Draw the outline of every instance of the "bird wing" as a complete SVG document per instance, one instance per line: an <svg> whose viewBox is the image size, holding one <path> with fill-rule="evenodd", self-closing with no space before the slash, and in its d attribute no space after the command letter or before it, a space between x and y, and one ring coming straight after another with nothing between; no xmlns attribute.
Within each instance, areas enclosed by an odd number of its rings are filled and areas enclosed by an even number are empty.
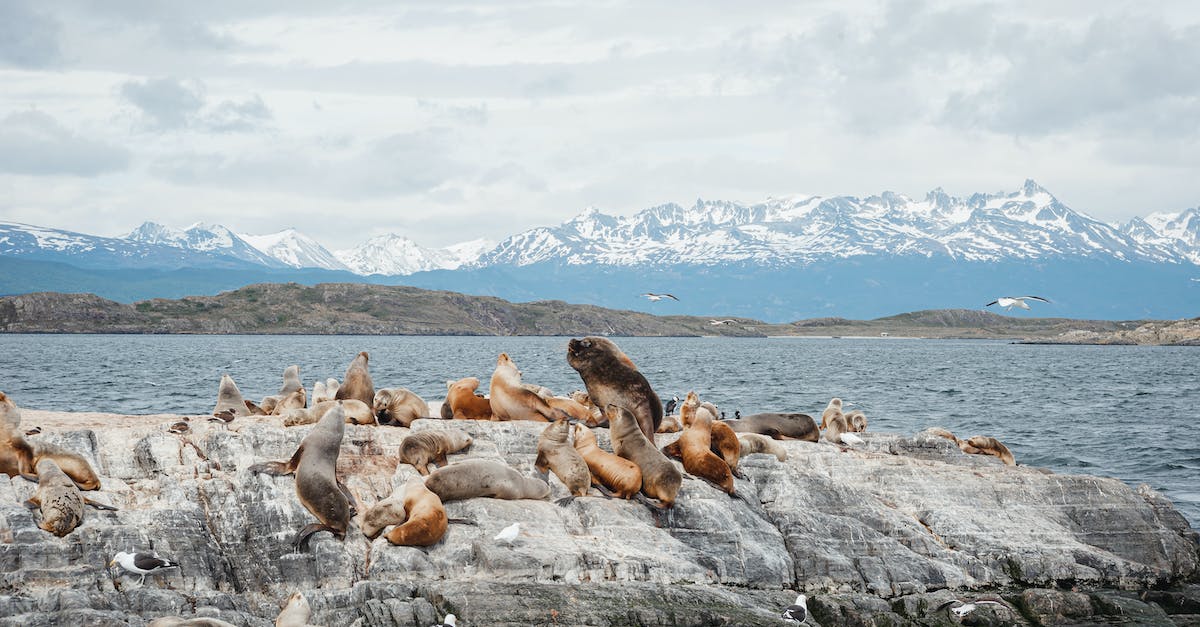
<svg viewBox="0 0 1200 627"><path fill-rule="evenodd" d="M848 445L855 445L864 443L863 439L850 433L842 433L841 438L842 442Z"/></svg>
<svg viewBox="0 0 1200 627"><path fill-rule="evenodd" d="M1043 302L1048 303L1052 303L1047 299L1036 296L1022 296L1018 297L1014 297L1015 299L1020 300L1034 300Z"/></svg>
<svg viewBox="0 0 1200 627"><path fill-rule="evenodd" d="M990 302L984 307L998 304L999 301L998 300Z"/></svg>
<svg viewBox="0 0 1200 627"><path fill-rule="evenodd" d="M174 566L176 565L168 559L161 558L149 553L140 552L133 555L133 565L142 570L147 571Z"/></svg>
<svg viewBox="0 0 1200 627"><path fill-rule="evenodd" d="M663 296L678 301L679 299L673 295L668 293L666 294L661 295Z"/></svg>

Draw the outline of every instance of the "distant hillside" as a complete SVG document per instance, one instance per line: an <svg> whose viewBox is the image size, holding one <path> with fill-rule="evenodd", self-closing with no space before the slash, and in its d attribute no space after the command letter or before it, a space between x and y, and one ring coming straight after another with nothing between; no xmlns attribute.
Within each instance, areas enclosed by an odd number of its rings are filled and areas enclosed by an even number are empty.
<svg viewBox="0 0 1200 627"><path fill-rule="evenodd" d="M253 285L212 296L146 300L127 305L90 294L36 293L0 298L0 332L21 333L278 334L453 335L573 335L596 334L623 336L832 336L968 338L1054 341L1067 332L1086 338L1136 329L1149 321L1093 321L1056 318L1015 318L978 310L928 310L863 321L824 317L785 324L771 324L747 318L734 318L727 324L714 324L708 317L666 316L553 301L515 303L496 298L400 286L330 283L308 286L292 283Z"/></svg>

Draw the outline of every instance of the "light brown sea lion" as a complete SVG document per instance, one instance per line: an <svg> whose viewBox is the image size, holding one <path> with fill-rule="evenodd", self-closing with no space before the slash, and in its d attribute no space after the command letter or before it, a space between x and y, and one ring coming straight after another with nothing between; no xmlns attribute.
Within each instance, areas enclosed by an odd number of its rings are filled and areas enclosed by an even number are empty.
<svg viewBox="0 0 1200 627"><path fill-rule="evenodd" d="M555 396L552 390L544 386L531 383L522 382L521 386L530 391L547 400Z"/></svg>
<svg viewBox="0 0 1200 627"><path fill-rule="evenodd" d="M737 433L758 433L777 439L796 439L817 442L821 436L816 423L811 416L801 413L758 413L740 418L721 421Z"/></svg>
<svg viewBox="0 0 1200 627"><path fill-rule="evenodd" d="M447 465L447 455L464 449L470 446L474 440L466 432L460 429L446 429L423 431L409 435L402 441L399 451L399 460L403 463L413 465L422 476L429 474L428 464L432 462L440 468Z"/></svg>
<svg viewBox="0 0 1200 627"><path fill-rule="evenodd" d="M535 463L535 469L545 475L549 469L562 481L572 496L585 496L591 483L591 474L586 462L570 441L571 426L567 418L560 418L545 428L539 438L537 449L538 453Z"/></svg>
<svg viewBox="0 0 1200 627"><path fill-rule="evenodd" d="M828 426L829 421L836 415L842 415L842 399L835 397L830 400L830 401L822 414L821 422L819 426L820 430L825 430Z"/></svg>
<svg viewBox="0 0 1200 627"><path fill-rule="evenodd" d="M711 451L711 430L712 420L706 413L693 418L690 425L681 434L678 440L681 456L685 470L693 475L711 482L728 494L735 495L735 487L730 467L723 459Z"/></svg>
<svg viewBox="0 0 1200 627"><path fill-rule="evenodd" d="M326 400L334 400L333 397L334 393L328 392L325 381L317 380L314 384L309 405L315 405Z"/></svg>
<svg viewBox="0 0 1200 627"><path fill-rule="evenodd" d="M641 493L648 497L658 499L664 508L672 508L682 482L682 476L673 463L656 448L643 432L634 414L625 408L610 404L606 408L606 413L610 426L610 436L614 452L619 456L635 463L642 473L642 482Z"/></svg>
<svg viewBox="0 0 1200 627"><path fill-rule="evenodd" d="M581 390L575 390L570 393L569 397L589 410L590 414L590 418L586 422L587 426L592 427L602 426L607 427L607 423L602 408L596 406L591 400L587 393Z"/></svg>
<svg viewBox="0 0 1200 627"><path fill-rule="evenodd" d="M707 402L700 403L695 391L689 391L684 403L680 405L680 422L686 426L700 418L708 419L710 426L710 450L724 460L733 474L737 475L741 452L741 445L737 438L737 434L727 425L719 420L716 406ZM670 457L682 457L676 444L670 453L664 450Z"/></svg>
<svg viewBox="0 0 1200 627"><path fill-rule="evenodd" d="M407 513L406 521L390 530L385 536L391 544L403 546L430 546L440 541L445 534L448 527L448 520L442 501L436 493L429 489L420 477L411 477L405 485L404 507Z"/></svg>
<svg viewBox="0 0 1200 627"><path fill-rule="evenodd" d="M457 419L480 420L492 420L493 416L490 401L483 396L475 393L480 383L479 379L474 377L467 377L456 381L447 381L448 396L443 404L443 417ZM448 409L450 416L444 415Z"/></svg>
<svg viewBox="0 0 1200 627"><path fill-rule="evenodd" d="M243 396L231 376L223 373L219 386L217 403L211 413L215 416L230 414L234 417L249 416L250 411L245 404Z"/></svg>
<svg viewBox="0 0 1200 627"><path fill-rule="evenodd" d="M21 414L15 403L4 393L0 391L0 437L6 432L18 433L21 420Z"/></svg>
<svg viewBox="0 0 1200 627"><path fill-rule="evenodd" d="M264 411L271 415L281 415L292 409L304 409L307 405L307 396L306 392L302 387L290 393L276 397L276 401L269 411L264 406Z"/></svg>
<svg viewBox="0 0 1200 627"><path fill-rule="evenodd" d="M653 444L655 433L663 418L663 405L649 383L629 358L611 341L603 337L590 336L580 339L572 339L568 344L567 360L570 366L578 372L586 387L590 400L597 406L605 407L605 415L611 420L612 416L607 408L610 404L625 408L632 413L646 439Z"/></svg>
<svg viewBox="0 0 1200 627"><path fill-rule="evenodd" d="M425 417L430 417L429 406L420 396L404 387L383 389L376 392L373 401L373 410L380 425L387 425L409 427L414 420Z"/></svg>
<svg viewBox="0 0 1200 627"><path fill-rule="evenodd" d="M541 397L522 386L520 372L507 353L500 353L492 376L489 391L493 419L501 421L516 420L528 420L548 422L558 419L561 414L555 410Z"/></svg>
<svg viewBox="0 0 1200 627"><path fill-rule="evenodd" d="M37 526L61 538L75 529L83 520L84 498L72 480L64 473L52 459L47 458L39 461L37 465L38 488L26 503L28 508L40 510L42 520Z"/></svg>
<svg viewBox="0 0 1200 627"><path fill-rule="evenodd" d="M747 433L738 437L741 447L740 453L742 457L747 455L759 453L773 455L780 461L786 461L787 457L787 452L785 448L772 439L760 434L752 433Z"/></svg>
<svg viewBox="0 0 1200 627"><path fill-rule="evenodd" d="M304 389L299 376L299 369L298 365L291 365L284 370L283 377L283 383L276 396L285 397L299 390Z"/></svg>
<svg viewBox="0 0 1200 627"><path fill-rule="evenodd" d="M347 369L343 381L334 394L334 400L355 399L361 401L369 407L373 405L375 391L371 377L368 370L368 363L369 357L367 351L362 351L356 356Z"/></svg>
<svg viewBox="0 0 1200 627"><path fill-rule="evenodd" d="M99 477L84 457L57 445L36 440L31 443L18 434L11 434L5 439L0 439L0 471L11 476L20 475L31 481L37 481L37 466L42 460L52 459L60 470L72 479L78 488L84 491L99 490L101 486Z"/></svg>
<svg viewBox="0 0 1200 627"><path fill-rule="evenodd" d="M952 441L961 448L962 440L961 440L946 429L939 427L931 427L922 432L924 434L944 438Z"/></svg>
<svg viewBox="0 0 1200 627"><path fill-rule="evenodd" d="M403 489L396 489L388 497L377 502L365 511L362 517L361 530L366 537L374 540L386 527L403 523L408 518L404 505L404 499L405 493Z"/></svg>
<svg viewBox="0 0 1200 627"><path fill-rule="evenodd" d="M655 433L674 433L682 430L683 426L679 415L666 415L658 427Z"/></svg>
<svg viewBox="0 0 1200 627"><path fill-rule="evenodd" d="M973 436L964 441L960 441L960 449L967 453L991 455L997 457L1007 465L1011 466L1015 466L1015 459L1012 453L1005 445L995 438L988 436Z"/></svg>
<svg viewBox="0 0 1200 627"><path fill-rule="evenodd" d="M352 514L352 497L336 476L336 464L345 428L345 412L340 404L325 413L303 440L290 460L286 462L271 462L256 464L247 469L252 473L263 472L274 475L295 473L295 484L297 496L306 509L319 520L299 530L293 542L299 548L305 548L311 535L320 531L329 531L344 540Z"/></svg>
<svg viewBox="0 0 1200 627"><path fill-rule="evenodd" d="M550 493L550 487L545 481L523 475L502 462L484 459L468 459L436 469L425 480L425 485L439 496L443 502L479 497L489 497L512 500L521 499L546 500Z"/></svg>
<svg viewBox="0 0 1200 627"><path fill-rule="evenodd" d="M840 410L829 412L824 436L827 441L836 444L846 444L850 443L843 439L843 435L847 433L854 433L845 417Z"/></svg>
<svg viewBox="0 0 1200 627"><path fill-rule="evenodd" d="M262 405L267 404L272 410L277 401L276 397L272 396L268 396L263 399L261 403L255 403L248 399L242 400L252 416L258 416L269 415L270 411L263 409Z"/></svg>
<svg viewBox="0 0 1200 627"><path fill-rule="evenodd" d="M275 627L308 627L312 612L309 603L302 593L298 592L294 592L289 598L287 602L275 621Z"/></svg>
<svg viewBox="0 0 1200 627"><path fill-rule="evenodd" d="M350 424L376 424L375 414L369 406L355 399L348 399L339 401L326 400L304 409L295 408L286 411L281 414L284 426L293 426L317 423L327 412L335 407L342 407L346 422Z"/></svg>
<svg viewBox="0 0 1200 627"><path fill-rule="evenodd" d="M865 432L867 427L867 420L865 414L860 410L854 410L845 414L844 414L851 428L855 432Z"/></svg>
<svg viewBox="0 0 1200 627"><path fill-rule="evenodd" d="M554 396L544 398L552 408L560 410L573 420L586 424L592 417L590 410L581 404L569 398Z"/></svg>
<svg viewBox="0 0 1200 627"><path fill-rule="evenodd" d="M177 616L165 616L153 620L148 623L146 627L237 627L236 625L219 619L207 617L197 617L185 618Z"/></svg>
<svg viewBox="0 0 1200 627"><path fill-rule="evenodd" d="M630 499L641 490L641 472L636 463L599 448L596 435L584 424L575 424L574 446L584 459L591 474L591 482L599 488L611 491L611 495L624 499Z"/></svg>

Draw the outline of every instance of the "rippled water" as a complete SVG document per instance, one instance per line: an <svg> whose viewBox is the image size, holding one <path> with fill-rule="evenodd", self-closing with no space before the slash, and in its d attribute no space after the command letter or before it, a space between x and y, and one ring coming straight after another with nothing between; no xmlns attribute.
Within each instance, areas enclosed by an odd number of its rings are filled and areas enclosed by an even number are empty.
<svg viewBox="0 0 1200 627"><path fill-rule="evenodd" d="M961 436L990 434L1006 442L1020 463L1073 472L1115 476L1131 484L1148 483L1175 501L1194 526L1200 525L1200 349L1184 347L1035 346L983 341L864 339L617 338L618 344L630 355L664 399L693 388L728 412L801 411L818 415L831 396L840 396L866 412L872 431L912 433L930 426L943 426ZM203 414L212 409L221 372L230 372L248 399L276 392L286 365L298 364L307 387L318 377L340 377L357 351L370 351L370 368L376 387L404 386L431 400L444 397L446 380L476 375L485 389L498 352L509 352L527 380L563 393L583 386L565 359L567 338L501 337L0 335L0 388L23 406L64 411Z"/></svg>

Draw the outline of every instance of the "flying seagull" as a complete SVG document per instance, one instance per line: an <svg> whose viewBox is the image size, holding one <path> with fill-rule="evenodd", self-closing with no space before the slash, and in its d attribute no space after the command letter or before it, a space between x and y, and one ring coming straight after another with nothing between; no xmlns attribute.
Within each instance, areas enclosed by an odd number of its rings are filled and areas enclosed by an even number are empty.
<svg viewBox="0 0 1200 627"><path fill-rule="evenodd" d="M729 325L736 324L737 321L733 319L715 320L709 320L709 324L713 326L724 325Z"/></svg>
<svg viewBox="0 0 1200 627"><path fill-rule="evenodd" d="M519 521L501 530L494 538L497 542L501 542L507 545L511 546L519 534Z"/></svg>
<svg viewBox="0 0 1200 627"><path fill-rule="evenodd" d="M655 293L642 293L641 296L649 299L650 301L655 302L668 298L678 301L679 299L673 295L668 293L657 294Z"/></svg>
<svg viewBox="0 0 1200 627"><path fill-rule="evenodd" d="M141 575L140 583L144 584L146 575L158 573L172 568L179 569L179 564L169 559L159 557L156 552L122 552L117 553L109 563L110 568L114 565L118 565L125 571Z"/></svg>
<svg viewBox="0 0 1200 627"><path fill-rule="evenodd" d="M1048 299L1036 296L1021 296L1017 297L1000 297L996 300L989 303L984 307L998 304L1007 310L1011 310L1013 306L1026 310L1030 310L1029 305L1024 301L1029 300L1033 300L1050 303Z"/></svg>
<svg viewBox="0 0 1200 627"><path fill-rule="evenodd" d="M803 623L807 617L806 596L803 594L799 594L794 604L785 609L782 615L784 619Z"/></svg>

